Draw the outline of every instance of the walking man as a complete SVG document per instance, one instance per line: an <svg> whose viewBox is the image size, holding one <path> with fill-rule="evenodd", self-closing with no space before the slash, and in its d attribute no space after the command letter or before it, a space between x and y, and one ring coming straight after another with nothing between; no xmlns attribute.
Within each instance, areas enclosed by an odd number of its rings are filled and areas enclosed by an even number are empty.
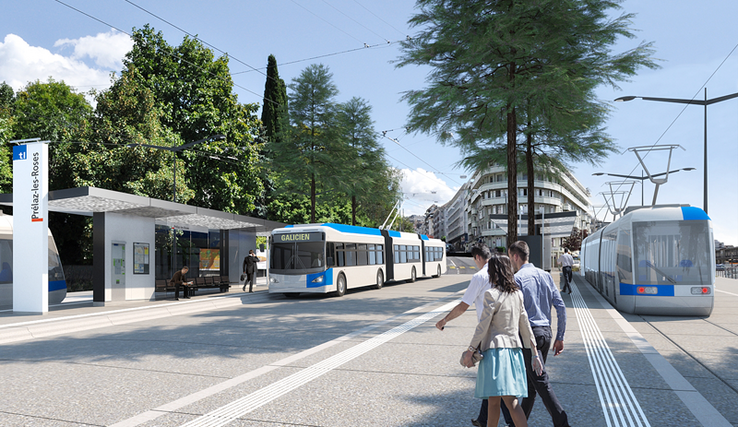
<svg viewBox="0 0 738 427"><path fill-rule="evenodd" d="M558 259L558 263L562 266L562 270L564 282L564 285L561 292L567 292L567 288L570 295L571 293L571 289L570 284L573 278L572 276L573 258L569 253L569 249L565 247L564 252Z"/></svg>
<svg viewBox="0 0 738 427"><path fill-rule="evenodd" d="M516 283L523 292L525 308L535 337L540 356L544 362L544 369L540 376L531 367L531 350L523 348L525 362L528 379L528 397L523 399L521 406L528 418L532 410L536 395L540 395L543 402L552 418L555 427L569 427L567 415L558 401L550 383L547 372L546 363L548 352L551 347L552 334L551 323L551 306L555 307L557 314L557 334L553 344L554 356L561 354L564 348L564 337L566 325L566 307L557 288L550 274L528 262L530 252L527 243L523 241L517 241L508 248L508 254L517 270L515 277Z"/></svg>
<svg viewBox="0 0 738 427"><path fill-rule="evenodd" d="M472 277L468 287L465 292L460 303L448 314L436 323L436 327L442 332L448 322L458 317L466 311L473 302L474 304L478 321L480 320L484 309L484 298L485 292L491 288L487 267L487 263L492 256L490 249L484 243L480 243L472 247L471 253L478 270ZM483 398L480 413L477 419L471 421L474 426L487 426L487 412L488 400Z"/></svg>
<svg viewBox="0 0 738 427"><path fill-rule="evenodd" d="M248 256L244 257L243 267L243 271L246 277L244 282L243 289L245 292L247 283L248 283L249 287L249 293L253 292L253 285L256 268L257 263L259 262L259 258L255 256L254 250L250 250Z"/></svg>

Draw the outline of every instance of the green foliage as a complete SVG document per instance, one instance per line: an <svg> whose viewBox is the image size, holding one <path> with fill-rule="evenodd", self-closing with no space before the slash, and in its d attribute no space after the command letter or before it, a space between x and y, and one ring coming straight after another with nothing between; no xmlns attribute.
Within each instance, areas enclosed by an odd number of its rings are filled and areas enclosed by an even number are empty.
<svg viewBox="0 0 738 427"><path fill-rule="evenodd" d="M288 107L288 100L285 83L279 76L276 59L273 54L268 56L267 77L265 85L264 96L261 119L264 127L265 135L268 141L272 141L283 132L283 126L287 123Z"/></svg>
<svg viewBox="0 0 738 427"><path fill-rule="evenodd" d="M428 65L434 68L428 77L428 88L406 92L404 97L412 106L409 129L437 135L441 142L458 146L465 157L464 164L481 170L491 163L507 165L509 208L517 205L516 181L519 144L538 144L550 164L561 167L565 161L597 161L599 155L606 155L613 147L600 126L606 117L606 108L597 102L593 91L600 83L613 85L633 75L640 66L653 67L651 44L644 44L624 53L612 55L611 48L619 36L632 37L629 27L632 15L625 14L613 19L609 17L612 10L619 8L618 2L602 0L523 0L515 1L420 0L416 3L420 10L409 23L422 29L419 33L402 44L404 53L397 66ZM514 209L508 209L508 242L516 239L517 220ZM524 122L527 141L519 141L518 134Z"/></svg>
<svg viewBox="0 0 738 427"><path fill-rule="evenodd" d="M215 58L212 51L196 40L186 36L180 46L172 47L165 41L161 32L156 32L148 25L133 32L134 46L126 57L121 78L114 83L112 90L118 85L144 86L152 93L154 107L148 111L158 116L161 127L170 132L164 138L175 135L178 143L151 144L168 146L194 142L219 134L226 135L227 140L198 145L181 153L177 168L177 200L209 208L238 213L247 213L253 211L255 198L263 191L259 173L258 152L261 146L257 139L259 124L255 114L258 107L254 104L238 104L226 57ZM147 119L131 111L141 124ZM154 171L150 180L159 179ZM145 191L146 185L142 184L136 187Z"/></svg>

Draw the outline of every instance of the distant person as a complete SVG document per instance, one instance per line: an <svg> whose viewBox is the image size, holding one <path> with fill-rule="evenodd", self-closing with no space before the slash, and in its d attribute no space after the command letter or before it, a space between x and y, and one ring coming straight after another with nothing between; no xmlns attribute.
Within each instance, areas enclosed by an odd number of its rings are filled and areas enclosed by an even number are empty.
<svg viewBox="0 0 738 427"><path fill-rule="evenodd" d="M450 313L436 323L436 327L440 330L443 331L448 322L460 316L473 304L475 305L476 314L479 322L482 315L484 307L485 292L491 288L487 266L488 260L493 256L486 244L480 243L471 247L471 254L478 271L473 275L460 303L452 309ZM472 420L472 424L476 426L487 424L487 409L488 399L483 399L480 412L477 418Z"/></svg>
<svg viewBox="0 0 738 427"><path fill-rule="evenodd" d="M7 262L3 262L2 265L2 270L0 270L0 283L9 283L13 281L12 269L9 263Z"/></svg>
<svg viewBox="0 0 738 427"><path fill-rule="evenodd" d="M183 266L181 270L176 271L169 283L175 285L175 300L179 300L179 293L180 287L183 287L183 296L186 300L190 298L189 285L193 282L187 282L186 275L189 270L188 266Z"/></svg>
<svg viewBox="0 0 738 427"><path fill-rule="evenodd" d="M257 263L259 262L259 258L255 256L254 250L250 250L248 255L244 258L243 265L243 272L245 276L244 284L242 290L245 292L247 283L249 286L249 293L253 292L253 285Z"/></svg>
<svg viewBox="0 0 738 427"><path fill-rule="evenodd" d="M515 278L516 283L523 293L525 307L541 358L545 367L552 339L551 316L551 307L554 306L557 312L557 334L553 344L554 356L561 354L564 348L564 337L566 326L566 307L556 286L550 274L528 262L530 252L527 243L523 241L516 241L507 250L513 265L516 269ZM528 397L523 399L521 406L527 418L529 417L535 400L536 394L540 395L543 402L553 421L554 427L569 427L568 419L551 386L546 368L542 373L535 372L531 363L532 354L529 350L523 349L528 377Z"/></svg>
<svg viewBox="0 0 738 427"><path fill-rule="evenodd" d="M317 257L312 261L311 267L322 267L323 265L323 255L322 253L318 253Z"/></svg>
<svg viewBox="0 0 738 427"><path fill-rule="evenodd" d="M562 273L564 281L564 285L561 292L567 292L568 288L568 294L571 294L571 289L570 284L573 278L572 273L572 268L574 263L573 258L569 253L569 249L565 247L564 252L558 259L558 263L562 266Z"/></svg>
<svg viewBox="0 0 738 427"><path fill-rule="evenodd" d="M516 284L510 259L506 256L494 256L489 260L487 269L491 288L484 292L484 309L468 350L463 353L463 366L473 367L472 353L478 348L483 355L478 368L475 397L488 400L489 415L486 426L497 426L500 414L501 402L504 401L516 426L527 427L526 416L520 405L519 398L528 397L528 380L526 374L526 364L521 347L526 347L534 355L532 359L533 369L539 376L543 371L543 366L538 354L536 343L524 306L524 296Z"/></svg>

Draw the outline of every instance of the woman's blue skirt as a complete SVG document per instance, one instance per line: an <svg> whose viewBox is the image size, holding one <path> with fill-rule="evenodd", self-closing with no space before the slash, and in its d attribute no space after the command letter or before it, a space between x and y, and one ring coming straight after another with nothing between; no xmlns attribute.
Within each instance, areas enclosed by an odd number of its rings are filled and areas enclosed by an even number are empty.
<svg viewBox="0 0 738 427"><path fill-rule="evenodd" d="M493 396L515 396L521 398L528 396L526 372L522 348L491 348L483 353L484 357L479 364L475 393L475 397L484 399Z"/></svg>

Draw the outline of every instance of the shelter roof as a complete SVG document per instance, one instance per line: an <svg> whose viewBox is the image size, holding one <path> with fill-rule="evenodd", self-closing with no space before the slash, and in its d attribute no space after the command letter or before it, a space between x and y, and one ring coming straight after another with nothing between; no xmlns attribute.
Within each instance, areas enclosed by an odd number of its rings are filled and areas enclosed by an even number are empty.
<svg viewBox="0 0 738 427"><path fill-rule="evenodd" d="M78 188L50 191L48 205L49 211L89 216L95 213L110 213L150 218L154 218L156 224L172 226L179 228L201 228L225 230L238 229L254 229L259 235L267 235L272 229L284 227L282 223L178 203L168 201L92 187L78 187ZM13 196L12 194L0 194L0 205L12 206Z"/></svg>

